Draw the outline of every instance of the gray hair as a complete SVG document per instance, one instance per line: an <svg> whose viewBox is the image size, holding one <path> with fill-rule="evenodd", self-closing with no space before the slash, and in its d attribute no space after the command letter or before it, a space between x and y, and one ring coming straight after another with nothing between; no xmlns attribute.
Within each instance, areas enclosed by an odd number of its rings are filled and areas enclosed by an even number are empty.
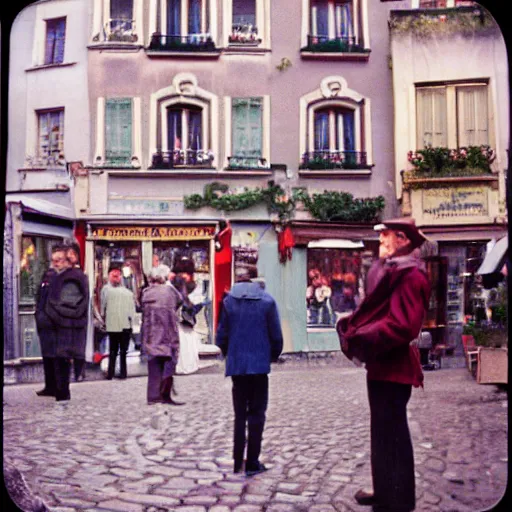
<svg viewBox="0 0 512 512"><path fill-rule="evenodd" d="M161 264L152 268L148 274L148 277L151 282L156 282L165 283L167 280L170 272L170 268L167 265Z"/></svg>

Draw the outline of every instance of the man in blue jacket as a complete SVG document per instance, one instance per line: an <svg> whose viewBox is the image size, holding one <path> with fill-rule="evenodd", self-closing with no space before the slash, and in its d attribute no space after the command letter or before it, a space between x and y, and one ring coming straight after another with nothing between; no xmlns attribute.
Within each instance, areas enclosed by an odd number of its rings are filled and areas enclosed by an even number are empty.
<svg viewBox="0 0 512 512"><path fill-rule="evenodd" d="M268 376L271 362L276 362L283 348L283 338L277 306L273 298L264 290L259 282L251 282L248 273L237 272L237 282L223 300L217 332L216 342L226 359L226 376L231 376L233 383L232 393L235 417L234 426L234 446L233 450L234 472L238 473L242 470L246 437L246 424L248 429L247 455L245 469L246 475L251 476L267 470L259 460L268 399Z"/></svg>

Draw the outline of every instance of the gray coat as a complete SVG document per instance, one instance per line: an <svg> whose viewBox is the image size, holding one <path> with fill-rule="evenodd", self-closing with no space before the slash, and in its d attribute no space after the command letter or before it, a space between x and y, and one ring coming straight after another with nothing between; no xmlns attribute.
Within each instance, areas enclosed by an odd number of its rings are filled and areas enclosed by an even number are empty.
<svg viewBox="0 0 512 512"><path fill-rule="evenodd" d="M157 356L170 357L176 359L178 354L179 340L177 315L176 311L182 301L181 296L174 287L167 286L164 284L153 284L143 290L141 301L142 309L142 324L141 329L144 351L150 356Z"/></svg>

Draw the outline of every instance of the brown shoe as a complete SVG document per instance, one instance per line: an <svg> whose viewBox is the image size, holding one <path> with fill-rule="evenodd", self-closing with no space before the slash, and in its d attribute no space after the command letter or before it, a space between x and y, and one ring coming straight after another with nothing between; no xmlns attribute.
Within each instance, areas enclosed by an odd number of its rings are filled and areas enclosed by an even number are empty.
<svg viewBox="0 0 512 512"><path fill-rule="evenodd" d="M354 496L354 497L356 501L359 505L366 505L370 506L376 504L376 501L373 493L371 492L364 491L363 489L359 489Z"/></svg>

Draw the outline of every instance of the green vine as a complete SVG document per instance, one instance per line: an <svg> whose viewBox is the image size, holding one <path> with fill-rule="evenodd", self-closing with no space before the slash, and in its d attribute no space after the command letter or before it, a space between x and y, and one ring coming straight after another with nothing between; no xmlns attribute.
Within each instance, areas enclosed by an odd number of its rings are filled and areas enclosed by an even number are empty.
<svg viewBox="0 0 512 512"><path fill-rule="evenodd" d="M194 210L207 206L223 211L237 211L246 209L257 204L265 204L269 213L278 215L280 221L284 222L293 217L296 210L297 203L301 202L313 218L322 221L370 222L378 221L385 205L385 201L383 196L361 199L355 198L349 193L344 192L326 191L320 194L316 193L311 196L303 189L295 190L291 197L287 195L281 186L269 181L266 189L257 188L252 190L245 188L243 192L237 193L230 193L228 185L218 182L214 182L205 186L203 197L199 194L194 194L184 197L185 208Z"/></svg>

